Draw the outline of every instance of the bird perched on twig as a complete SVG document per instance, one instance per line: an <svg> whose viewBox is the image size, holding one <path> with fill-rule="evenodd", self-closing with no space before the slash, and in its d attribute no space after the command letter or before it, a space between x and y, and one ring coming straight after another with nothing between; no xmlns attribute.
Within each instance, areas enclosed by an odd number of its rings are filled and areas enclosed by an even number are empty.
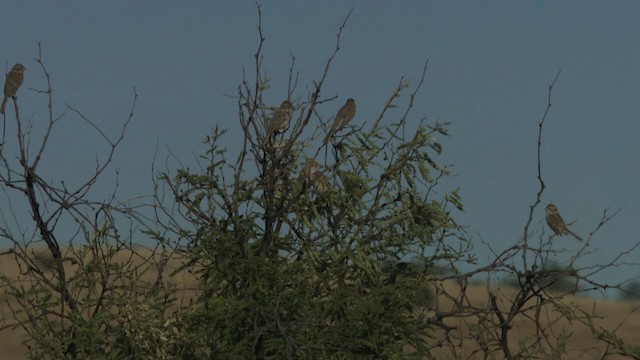
<svg viewBox="0 0 640 360"><path fill-rule="evenodd" d="M293 112L293 104L288 100L284 100L271 118L268 126L269 136L277 134L284 133L289 127Z"/></svg>
<svg viewBox="0 0 640 360"><path fill-rule="evenodd" d="M582 241L583 239L569 229L560 215L558 209L554 204L551 203L546 206L546 220L549 226L554 232L557 235L571 235L578 240Z"/></svg>
<svg viewBox="0 0 640 360"><path fill-rule="evenodd" d="M334 135L351 121L355 115L356 109L356 105L354 99L348 98L346 102L338 112L330 129L323 141L323 145L326 145L331 139Z"/></svg>
<svg viewBox="0 0 640 360"><path fill-rule="evenodd" d="M304 180L311 184L314 188L317 193L321 195L325 195L329 191L331 186L327 177L318 169L319 165L316 161L312 159L308 159L303 170L303 174Z"/></svg>
<svg viewBox="0 0 640 360"><path fill-rule="evenodd" d="M0 115L5 113L6 104L9 98L12 97L15 99L16 93L23 81L23 74L26 68L20 63L14 65L10 72L7 74L4 89L4 98L2 104L0 108Z"/></svg>

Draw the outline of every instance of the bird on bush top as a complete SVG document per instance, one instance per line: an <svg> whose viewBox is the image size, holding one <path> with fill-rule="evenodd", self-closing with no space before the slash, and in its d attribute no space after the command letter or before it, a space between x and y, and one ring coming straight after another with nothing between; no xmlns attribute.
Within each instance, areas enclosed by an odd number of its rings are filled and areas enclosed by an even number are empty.
<svg viewBox="0 0 640 360"><path fill-rule="evenodd" d="M4 98L2 104L0 108L0 114L4 114L7 102L10 97L15 97L18 90L23 81L23 75L26 68L20 63L14 65L10 72L7 74L4 89Z"/></svg>
<svg viewBox="0 0 640 360"><path fill-rule="evenodd" d="M558 209L554 204L551 203L546 206L546 220L549 226L554 232L557 235L563 236L564 235L571 235L582 242L582 238L580 237L569 229L560 215Z"/></svg>
<svg viewBox="0 0 640 360"><path fill-rule="evenodd" d="M269 121L269 136L276 134L284 133L288 129L290 122L292 118L293 110L293 104L288 100L284 100Z"/></svg>
<svg viewBox="0 0 640 360"><path fill-rule="evenodd" d="M345 126L352 120L355 115L356 109L356 105L354 99L348 98L346 102L338 112L334 119L334 121L322 144L327 144L335 134Z"/></svg>

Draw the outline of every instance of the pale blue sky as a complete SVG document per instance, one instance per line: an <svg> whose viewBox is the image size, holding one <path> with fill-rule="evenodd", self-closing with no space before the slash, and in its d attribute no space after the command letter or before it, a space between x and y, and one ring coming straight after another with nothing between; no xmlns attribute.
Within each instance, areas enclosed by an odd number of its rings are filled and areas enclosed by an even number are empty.
<svg viewBox="0 0 640 360"><path fill-rule="evenodd" d="M640 42L639 3L632 1L603 2L591 1L481 2L421 1L264 1L263 28L266 37L264 66L273 79L268 99L277 105L286 94L287 69L293 52L301 76L298 96L320 73L335 44L335 33L350 8L355 9L343 35L342 51L337 55L323 94L340 96L336 102L325 105L326 116L333 115L347 97L355 98L359 107L355 123L364 123L377 114L402 74L416 82L426 58L430 60L427 78L413 116L452 122L452 138L444 140L443 162L455 164L448 187L461 187L466 212L456 217L469 228L481 260L488 256L481 239L499 250L518 241L537 188L535 160L537 122L546 108L547 87L559 69L563 70L554 90L552 108L543 137L544 176L547 186L542 205L554 201L567 221L578 220L572 228L584 237L596 226L604 208L623 208L622 212L593 239L587 262L605 261L638 240L640 149L637 139L640 132ZM12 2L0 12L1 67L21 61L27 68L24 85L19 94L23 118L33 120L35 134L41 132L46 110L42 97L27 89L43 87L43 78L34 60L39 40L43 45L45 62L51 72L55 94L55 113L60 113L68 103L81 111L114 136L131 105L133 85L140 96L133 123L114 162L120 176L121 198L150 193L150 165L156 146L168 147L187 164L204 149L201 140L216 123L233 129L225 144L233 148L238 132L235 96L244 65L251 69L257 42L255 4L251 1L228 1L118 1ZM73 116L66 116L54 132L43 167L44 177L72 183L91 173L94 157L105 150L97 134ZM543 205L535 213L535 231L543 228ZM627 276L639 270L614 269L606 275ZM579 247L568 237L558 244L574 251ZM637 252L627 260L640 261Z"/></svg>

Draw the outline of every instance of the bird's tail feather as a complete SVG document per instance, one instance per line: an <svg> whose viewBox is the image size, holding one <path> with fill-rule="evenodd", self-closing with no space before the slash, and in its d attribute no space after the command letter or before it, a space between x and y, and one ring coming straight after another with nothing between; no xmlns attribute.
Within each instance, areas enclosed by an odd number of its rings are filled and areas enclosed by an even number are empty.
<svg viewBox="0 0 640 360"><path fill-rule="evenodd" d="M571 230L567 229L568 233L574 237L578 240L581 241L583 241L583 239L579 236L573 232Z"/></svg>
<svg viewBox="0 0 640 360"><path fill-rule="evenodd" d="M5 109L8 98L9 97L5 97L0 108L0 114L4 114L5 113Z"/></svg>

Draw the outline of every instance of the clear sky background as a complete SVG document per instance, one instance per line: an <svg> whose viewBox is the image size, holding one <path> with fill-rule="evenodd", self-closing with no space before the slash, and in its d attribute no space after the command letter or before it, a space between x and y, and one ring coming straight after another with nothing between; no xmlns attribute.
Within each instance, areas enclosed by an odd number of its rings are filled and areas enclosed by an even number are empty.
<svg viewBox="0 0 640 360"><path fill-rule="evenodd" d="M536 151L537 124L546 108L547 88L559 70L563 71L553 91L553 106L543 134L543 175L548 187L535 214L534 229L539 235L544 227L544 205L552 200L575 231L585 237L595 228L606 208L623 210L592 239L584 264L603 263L638 241L640 153L640 70L640 3L633 1L452 2L448 1L289 1L265 1L263 5L264 67L273 79L267 100L276 105L285 97L290 55L295 55L300 76L299 97L321 74L326 60L335 46L335 35L348 10L355 9L343 34L343 43L324 88L324 96L337 95L339 99L322 107L327 119L350 97L357 99L356 125L372 121L403 74L416 84L425 61L429 60L427 79L412 116L451 122L452 137L444 140L442 162L452 164L455 176L446 181L447 188L460 187L466 211L455 218L467 227L482 263L492 258L482 241L500 250L518 242L537 188ZM59 115L69 103L114 137L130 110L134 85L140 97L134 119L113 164L120 178L120 199L151 193L151 162L159 145L159 158L165 158L167 147L187 165L204 149L202 139L217 123L232 130L223 142L233 151L240 137L235 98L244 66L252 70L257 43L257 12L253 1L170 1L35 1L6 3L0 13L0 59L3 70L20 61L28 68L19 97L23 119L32 121L35 139L44 129L46 99L28 88L44 89L44 77L33 59L37 54L37 42L42 42L45 62L51 73L55 95L54 113ZM43 177L72 185L90 176L95 161L106 149L100 137L74 115L66 115L54 132L42 167ZM610 282L639 274L638 267L612 269L598 278ZM566 237L555 245L575 253L580 244ZM637 251L625 259L630 262L640 262ZM107 197L106 193L92 193L96 198ZM7 126L11 139L12 121Z"/></svg>

